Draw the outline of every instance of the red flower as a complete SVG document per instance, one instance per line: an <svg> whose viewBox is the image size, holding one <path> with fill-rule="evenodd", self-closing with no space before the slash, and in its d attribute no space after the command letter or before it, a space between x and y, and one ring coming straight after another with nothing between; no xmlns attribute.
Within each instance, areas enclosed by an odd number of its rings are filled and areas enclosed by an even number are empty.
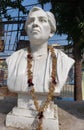
<svg viewBox="0 0 84 130"><path fill-rule="evenodd" d="M57 84L56 80L52 75L52 83L56 85Z"/></svg>
<svg viewBox="0 0 84 130"><path fill-rule="evenodd" d="M31 54L28 54L27 57L28 59L32 59L32 58Z"/></svg>
<svg viewBox="0 0 84 130"><path fill-rule="evenodd" d="M34 85L32 81L32 78L31 78L29 79L28 80L28 85L29 87Z"/></svg>
<svg viewBox="0 0 84 130"><path fill-rule="evenodd" d="M39 112L38 114L38 118L39 120L43 118L44 116L43 117L43 112Z"/></svg>

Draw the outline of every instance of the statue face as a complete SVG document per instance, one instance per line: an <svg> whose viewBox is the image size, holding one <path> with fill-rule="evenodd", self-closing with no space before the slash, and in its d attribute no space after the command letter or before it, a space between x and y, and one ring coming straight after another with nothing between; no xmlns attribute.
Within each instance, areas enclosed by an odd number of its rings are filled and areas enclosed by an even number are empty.
<svg viewBox="0 0 84 130"><path fill-rule="evenodd" d="M27 26L27 33L29 37L30 41L31 42L37 44L39 44L39 40L40 42L41 43L48 41L51 31L51 29L48 19L47 15L44 11L40 10L37 11L33 12L32 12L28 19Z"/></svg>

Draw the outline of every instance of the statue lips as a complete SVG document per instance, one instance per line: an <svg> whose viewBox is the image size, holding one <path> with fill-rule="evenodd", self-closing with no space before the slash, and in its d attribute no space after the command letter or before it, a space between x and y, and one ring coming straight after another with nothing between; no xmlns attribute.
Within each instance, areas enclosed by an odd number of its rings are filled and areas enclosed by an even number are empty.
<svg viewBox="0 0 84 130"><path fill-rule="evenodd" d="M37 33L40 32L40 29L36 27L33 27L32 30L33 33Z"/></svg>

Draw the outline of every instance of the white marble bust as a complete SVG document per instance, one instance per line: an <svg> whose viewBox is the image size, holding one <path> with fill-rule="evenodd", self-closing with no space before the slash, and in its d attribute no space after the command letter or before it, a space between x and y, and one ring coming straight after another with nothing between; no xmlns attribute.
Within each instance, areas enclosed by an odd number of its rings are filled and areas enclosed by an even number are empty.
<svg viewBox="0 0 84 130"><path fill-rule="evenodd" d="M27 19L25 24L25 28L30 41L30 44L31 52L33 56L32 69L33 75L33 79L34 87L36 92L48 92L49 85L51 73L52 64L51 59L51 53L47 51L48 41L49 38L53 36L56 30L56 24L55 19L53 14L49 12L46 12L42 9L38 7L33 7L30 11ZM28 53L26 48L14 52L10 57L7 58L8 70L8 79L7 81L8 89L13 92L20 93L25 93L29 91L28 87L27 78L28 80L27 69L27 55ZM68 73L70 69L74 63L74 61L73 59L69 57L60 50L58 49L54 49L57 59L57 78L56 76L57 83L55 91L55 93L60 93L67 79Z"/></svg>

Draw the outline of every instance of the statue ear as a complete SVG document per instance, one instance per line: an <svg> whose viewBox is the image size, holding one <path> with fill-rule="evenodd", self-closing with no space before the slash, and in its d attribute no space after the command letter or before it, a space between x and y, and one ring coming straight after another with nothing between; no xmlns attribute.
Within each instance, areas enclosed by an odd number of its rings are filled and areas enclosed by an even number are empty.
<svg viewBox="0 0 84 130"><path fill-rule="evenodd" d="M51 32L49 37L51 38L54 34L54 32Z"/></svg>

